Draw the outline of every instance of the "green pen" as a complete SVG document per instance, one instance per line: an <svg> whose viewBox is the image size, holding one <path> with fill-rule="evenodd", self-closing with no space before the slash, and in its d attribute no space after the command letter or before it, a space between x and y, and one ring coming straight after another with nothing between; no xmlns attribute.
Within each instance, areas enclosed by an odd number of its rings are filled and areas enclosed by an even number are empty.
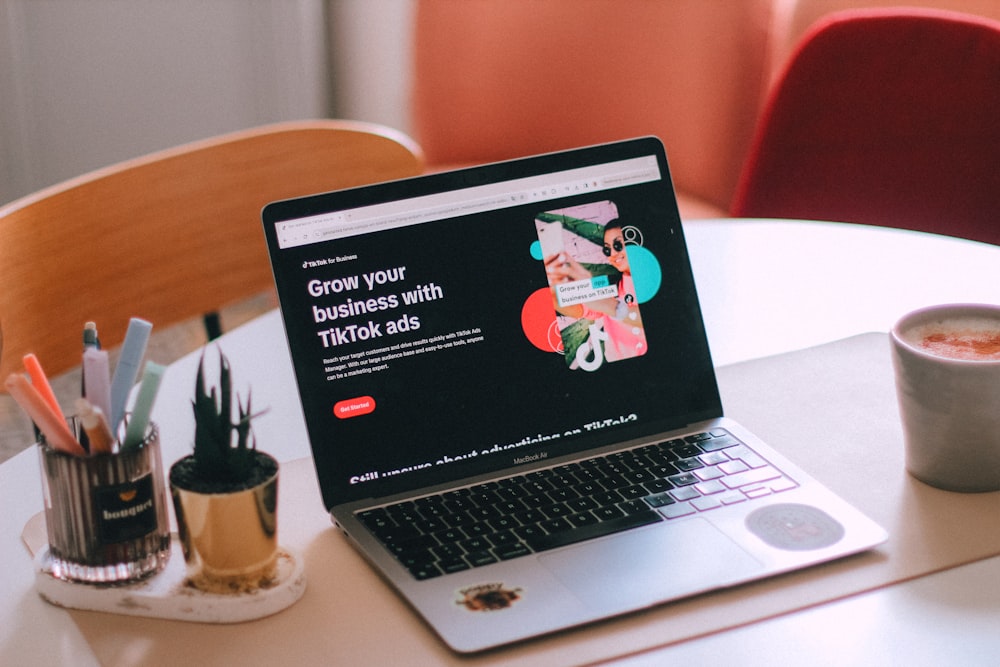
<svg viewBox="0 0 1000 667"><path fill-rule="evenodd" d="M133 409L127 425L124 439L121 446L122 450L138 447L144 440L150 419L151 412L165 367L152 361L147 361Z"/></svg>

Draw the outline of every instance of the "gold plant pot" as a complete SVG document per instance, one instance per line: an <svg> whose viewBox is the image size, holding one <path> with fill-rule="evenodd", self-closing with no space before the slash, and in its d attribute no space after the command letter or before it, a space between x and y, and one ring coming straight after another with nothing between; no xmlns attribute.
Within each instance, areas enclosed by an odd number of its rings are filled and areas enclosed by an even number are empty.
<svg viewBox="0 0 1000 667"><path fill-rule="evenodd" d="M197 589L214 593L240 593L268 587L275 583L278 555L277 528L277 497L278 475L276 462L275 473L252 488L228 492L206 492L179 487L171 479L171 490L189 583ZM270 459L266 454L257 453Z"/></svg>

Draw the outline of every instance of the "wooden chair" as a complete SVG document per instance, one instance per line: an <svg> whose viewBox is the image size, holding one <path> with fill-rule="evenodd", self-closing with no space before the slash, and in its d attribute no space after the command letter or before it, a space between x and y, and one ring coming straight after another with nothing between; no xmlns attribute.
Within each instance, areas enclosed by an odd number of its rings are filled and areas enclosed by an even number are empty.
<svg viewBox="0 0 1000 667"><path fill-rule="evenodd" d="M82 327L88 319L98 323L102 345L109 348L121 342L131 316L146 318L158 328L216 311L222 306L274 288L261 226L260 211L270 201L415 175L424 169L419 148L405 135L378 125L334 120L317 120L276 124L220 136L141 157L78 177L0 207L0 378L22 367L22 355L34 351L49 374L59 374L80 364Z"/></svg>
<svg viewBox="0 0 1000 667"><path fill-rule="evenodd" d="M1000 244L1000 21L939 10L893 8L842 11L827 16L806 33L775 86L766 106L730 211L735 217L775 217L832 220L911 229Z"/></svg>

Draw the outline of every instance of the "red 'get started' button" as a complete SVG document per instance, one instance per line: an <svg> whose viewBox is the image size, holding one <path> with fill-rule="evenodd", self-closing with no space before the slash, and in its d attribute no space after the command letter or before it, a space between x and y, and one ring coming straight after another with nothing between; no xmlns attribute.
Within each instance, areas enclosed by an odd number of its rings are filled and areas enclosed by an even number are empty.
<svg viewBox="0 0 1000 667"><path fill-rule="evenodd" d="M333 412L337 418L344 419L360 416L373 412L376 406L375 399L370 396L363 396L342 400L336 403L333 408Z"/></svg>

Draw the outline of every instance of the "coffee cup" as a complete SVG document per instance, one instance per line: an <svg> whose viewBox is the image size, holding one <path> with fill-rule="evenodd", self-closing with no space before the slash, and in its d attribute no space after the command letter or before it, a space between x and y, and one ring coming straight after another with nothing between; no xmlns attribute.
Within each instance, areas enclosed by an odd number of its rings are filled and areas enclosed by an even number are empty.
<svg viewBox="0 0 1000 667"><path fill-rule="evenodd" d="M924 308L905 315L895 325L890 334L898 402L905 442L906 468L912 476L935 487L951 491L980 492L1000 490L1000 305L950 304Z"/></svg>

